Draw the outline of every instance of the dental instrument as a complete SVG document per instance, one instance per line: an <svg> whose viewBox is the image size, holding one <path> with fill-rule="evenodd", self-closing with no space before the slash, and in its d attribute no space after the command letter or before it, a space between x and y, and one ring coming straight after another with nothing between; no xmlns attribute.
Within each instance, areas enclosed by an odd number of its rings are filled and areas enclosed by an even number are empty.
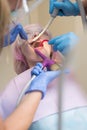
<svg viewBox="0 0 87 130"><path fill-rule="evenodd" d="M41 64L43 64L43 68L47 67L49 70L56 70L60 69L61 65L55 63L54 60L51 59L47 57L39 51L37 50L39 49L35 49L36 54L37 54L43 59L43 63Z"/></svg>
<svg viewBox="0 0 87 130"><path fill-rule="evenodd" d="M53 21L56 17L58 13L58 9L55 8L51 16L51 18L48 22L47 24L38 36L37 36L31 41L33 42L37 40L42 34L43 36L43 34L49 27L52 23ZM62 0L58 0L60 1Z"/></svg>
<svg viewBox="0 0 87 130"><path fill-rule="evenodd" d="M54 19L53 16L49 21L45 27L41 32L40 34L39 32L39 35L35 37L32 41L32 42L36 42L34 41L38 40L39 36L40 38L42 34L43 36L44 33L49 27L52 23Z"/></svg>
<svg viewBox="0 0 87 130"><path fill-rule="evenodd" d="M35 52L43 59L43 63L41 64L43 64L43 68L42 69L46 68L44 67L50 68L52 64L53 66L55 63L56 67L55 71L56 69L57 71L60 67L58 65L57 66L54 61L50 59L45 56L39 51L36 49L35 48ZM27 89L30 85L33 80L35 79L36 75L33 75L31 79L26 85L19 96L17 102L16 106L18 106L23 96L24 96Z"/></svg>

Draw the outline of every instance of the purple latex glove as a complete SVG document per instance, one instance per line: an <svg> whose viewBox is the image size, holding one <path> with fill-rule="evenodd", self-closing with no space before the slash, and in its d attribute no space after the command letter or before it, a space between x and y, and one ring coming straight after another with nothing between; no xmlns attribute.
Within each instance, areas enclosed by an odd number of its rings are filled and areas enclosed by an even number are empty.
<svg viewBox="0 0 87 130"><path fill-rule="evenodd" d="M26 94L30 92L37 91L41 91L42 93L42 99L43 99L46 93L48 85L50 82L59 76L61 71L46 71L42 70L43 66L41 63L37 63L35 67L34 68L31 73L32 75L36 75L37 76L31 83L25 94Z"/></svg>

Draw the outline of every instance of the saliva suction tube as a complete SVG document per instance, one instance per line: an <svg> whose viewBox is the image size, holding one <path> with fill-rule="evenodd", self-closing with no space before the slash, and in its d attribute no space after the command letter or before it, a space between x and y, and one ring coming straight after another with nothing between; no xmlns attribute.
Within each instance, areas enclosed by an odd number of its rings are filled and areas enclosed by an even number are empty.
<svg viewBox="0 0 87 130"><path fill-rule="evenodd" d="M61 66L61 65L54 62L55 61L47 57L39 51L37 50L39 49L35 49L36 54L40 56L43 60L43 64L42 62L43 66L43 68L42 68L43 70L46 66L48 70L59 70Z"/></svg>

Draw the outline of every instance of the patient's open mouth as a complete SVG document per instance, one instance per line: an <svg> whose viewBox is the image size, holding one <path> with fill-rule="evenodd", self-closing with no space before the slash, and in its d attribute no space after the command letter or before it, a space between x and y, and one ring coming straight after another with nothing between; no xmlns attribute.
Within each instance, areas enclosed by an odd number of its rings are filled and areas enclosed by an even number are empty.
<svg viewBox="0 0 87 130"><path fill-rule="evenodd" d="M35 48L39 47L43 47L44 42L48 42L49 41L45 39L45 40L40 41L32 42L30 45Z"/></svg>
<svg viewBox="0 0 87 130"><path fill-rule="evenodd" d="M33 45L34 48L41 47L42 47L44 46L39 44L42 42L35 42Z"/></svg>

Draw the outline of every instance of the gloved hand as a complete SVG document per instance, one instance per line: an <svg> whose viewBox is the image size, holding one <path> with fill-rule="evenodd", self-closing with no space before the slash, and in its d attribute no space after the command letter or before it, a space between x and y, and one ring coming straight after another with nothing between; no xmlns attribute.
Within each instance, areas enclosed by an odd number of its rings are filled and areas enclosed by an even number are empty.
<svg viewBox="0 0 87 130"><path fill-rule="evenodd" d="M37 63L35 67L34 68L31 73L32 75L36 75L36 77L31 83L25 94L26 94L33 91L41 91L42 93L42 99L43 99L46 93L48 85L51 81L59 76L61 71L46 71L42 70L43 65L41 63Z"/></svg>
<svg viewBox="0 0 87 130"><path fill-rule="evenodd" d="M28 39L27 34L24 30L21 24L18 24L13 28L12 29L9 33L10 34L5 35L4 40L4 47L10 45L8 44L12 44L16 39L18 35L23 39L27 40Z"/></svg>
<svg viewBox="0 0 87 130"><path fill-rule="evenodd" d="M60 36L58 36L52 39L48 42L48 44L53 45L53 50L55 51L59 51L64 55L69 51L71 51L69 50L73 48L72 47L78 42L78 38L73 32L69 32L71 33L64 34Z"/></svg>
<svg viewBox="0 0 87 130"><path fill-rule="evenodd" d="M77 2L75 3L70 2L70 0L62 0L62 2L58 2L57 0L50 0L50 6L49 13L52 14L55 7L56 8L58 9L58 15L61 16L76 16L80 14L80 12Z"/></svg>

